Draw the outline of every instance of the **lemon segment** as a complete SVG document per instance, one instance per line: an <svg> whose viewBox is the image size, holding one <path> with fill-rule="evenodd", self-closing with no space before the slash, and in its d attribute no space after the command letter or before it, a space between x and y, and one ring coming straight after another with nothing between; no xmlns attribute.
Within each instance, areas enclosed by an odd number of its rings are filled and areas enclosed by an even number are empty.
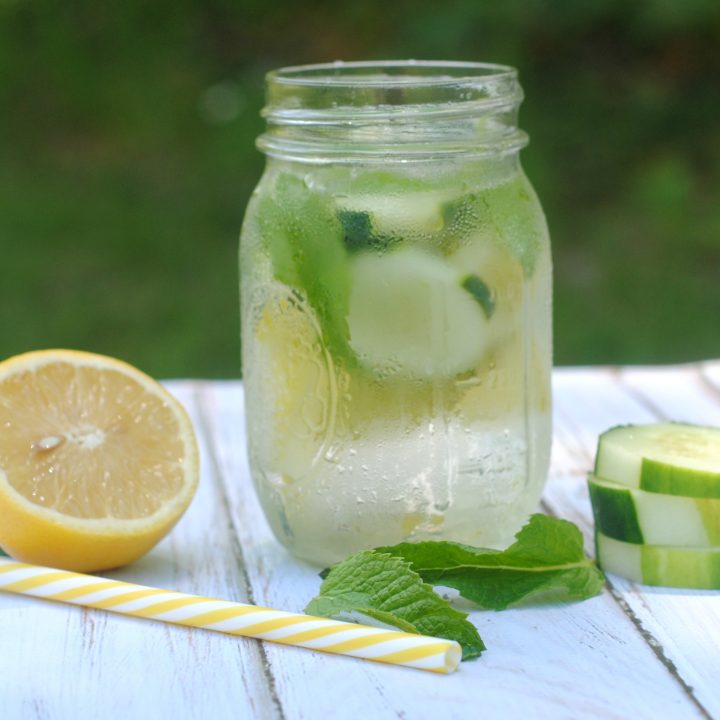
<svg viewBox="0 0 720 720"><path fill-rule="evenodd" d="M252 404L262 430L251 439L251 452L257 453L272 472L287 478L295 477L309 471L323 447L326 434L333 430L336 388L334 368L330 354L323 347L320 327L311 309L303 299L279 291L264 307L255 329L255 345L253 354L244 367L248 400Z"/></svg>

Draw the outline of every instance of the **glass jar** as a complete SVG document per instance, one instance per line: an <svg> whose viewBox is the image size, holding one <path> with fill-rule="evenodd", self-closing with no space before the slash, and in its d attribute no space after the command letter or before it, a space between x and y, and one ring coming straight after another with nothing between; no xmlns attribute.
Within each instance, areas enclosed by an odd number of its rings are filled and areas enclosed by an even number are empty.
<svg viewBox="0 0 720 720"><path fill-rule="evenodd" d="M518 161L528 137L515 126L522 94L515 69L486 63L410 62L340 63L280 69L267 75L266 131L257 143L267 157L266 170L250 200L243 227L240 251L243 365L250 467L261 505L278 540L298 556L327 566L360 549L417 540L440 539L488 547L504 547L536 508L548 470L551 429L551 263L549 239L541 207Z"/></svg>

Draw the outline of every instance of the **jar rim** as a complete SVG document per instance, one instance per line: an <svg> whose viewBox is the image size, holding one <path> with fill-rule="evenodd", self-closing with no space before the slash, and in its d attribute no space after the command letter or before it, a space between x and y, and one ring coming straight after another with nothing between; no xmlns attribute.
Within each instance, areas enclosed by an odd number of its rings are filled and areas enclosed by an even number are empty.
<svg viewBox="0 0 720 720"><path fill-rule="evenodd" d="M306 162L331 161L338 156L365 158L414 157L503 154L517 151L527 143L527 136L516 127L517 111L523 96L516 69L505 65L477 62L426 60L387 60L383 61L344 61L283 67L266 74L266 104L261 113L267 123L267 130L257 141L262 152L278 157L301 158Z"/></svg>
<svg viewBox="0 0 720 720"><path fill-rule="evenodd" d="M410 88L473 84L490 80L517 80L517 70L511 66L493 63L462 61L428 60L382 60L378 61L341 61L281 67L266 73L267 84L313 87L348 87L373 86Z"/></svg>

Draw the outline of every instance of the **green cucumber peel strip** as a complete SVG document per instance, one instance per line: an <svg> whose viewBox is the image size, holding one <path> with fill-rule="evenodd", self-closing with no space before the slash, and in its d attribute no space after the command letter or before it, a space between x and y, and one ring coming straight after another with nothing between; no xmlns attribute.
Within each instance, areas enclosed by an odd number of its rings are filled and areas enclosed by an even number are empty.
<svg viewBox="0 0 720 720"><path fill-rule="evenodd" d="M607 572L619 575L635 582L653 586L672 587L705 590L720 590L720 547L693 548L658 545L638 545L621 541L596 532L595 536L596 550L599 565Z"/></svg>
<svg viewBox="0 0 720 720"><path fill-rule="evenodd" d="M492 316L495 308L495 303L492 292L488 286L483 282L481 278L474 274L468 274L461 280L461 286L472 295L472 296L480 305L488 321Z"/></svg>
<svg viewBox="0 0 720 720"><path fill-rule="evenodd" d="M677 422L664 422L641 425L619 425L610 428L599 436L597 453L593 473L599 478L648 492L683 497L720 499L720 428ZM624 436L634 434L638 437L647 432L654 433L658 431L681 435L689 432L689 445L686 456L689 461L693 456L693 436L704 435L718 459L717 470L713 467L706 469L693 466L683 459L683 455L676 452L675 456L665 459L657 459L651 456L657 452L646 447L626 446L627 441ZM673 455L660 447L656 450L660 454ZM636 457L635 464L631 464L627 458Z"/></svg>
<svg viewBox="0 0 720 720"><path fill-rule="evenodd" d="M349 297L349 271L346 251L343 244L343 231L329 198L308 188L302 179L288 173L278 176L269 193L261 197L258 207L258 222L261 235L269 253L275 278L280 282L304 293L320 324L325 342L335 358L342 359L349 365L354 365L354 356L348 344L347 316Z"/></svg>
<svg viewBox="0 0 720 720"><path fill-rule="evenodd" d="M696 501L705 532L711 543L720 546L720 500L716 499L710 499L707 504L703 504L703 499L696 500Z"/></svg>
<svg viewBox="0 0 720 720"><path fill-rule="evenodd" d="M640 547L642 575L644 583L656 586L665 586L701 589L720 589L720 548L694 549L644 545Z"/></svg>
<svg viewBox="0 0 720 720"><path fill-rule="evenodd" d="M464 660L477 658L485 648L475 626L467 620L467 614L454 609L443 599L410 568L410 564L401 558L371 550L356 554L329 570L317 597L312 600L305 609L306 613L318 616L390 626L400 630L458 641L462 647Z"/></svg>
<svg viewBox="0 0 720 720"><path fill-rule="evenodd" d="M418 632L456 640L463 646L463 659L475 658L485 647L467 617L431 590L433 585L454 588L465 598L482 608L498 610L522 604L583 600L598 595L604 584L604 574L584 555L582 537L576 526L570 522L536 514L516 536L516 542L504 551L483 549L446 541L407 543L358 553L320 574L324 579L319 595L306 608L307 613L342 619L352 619L352 613L403 629L410 623Z"/></svg>
<svg viewBox="0 0 720 720"><path fill-rule="evenodd" d="M588 485L596 529L604 535L621 541L639 544L662 545L684 547L704 547L720 545L720 499L714 498L690 497L650 492L632 488L589 474Z"/></svg>
<svg viewBox="0 0 720 720"><path fill-rule="evenodd" d="M699 498L720 498L720 472L715 473L696 470L688 471L687 469L647 458L643 458L641 465L640 478L640 489L650 492Z"/></svg>
<svg viewBox="0 0 720 720"><path fill-rule="evenodd" d="M637 544L642 544L644 539L637 513L633 495L630 489L622 486L610 487L595 481L591 476L588 480L588 488L595 522L595 526L597 530L610 537Z"/></svg>

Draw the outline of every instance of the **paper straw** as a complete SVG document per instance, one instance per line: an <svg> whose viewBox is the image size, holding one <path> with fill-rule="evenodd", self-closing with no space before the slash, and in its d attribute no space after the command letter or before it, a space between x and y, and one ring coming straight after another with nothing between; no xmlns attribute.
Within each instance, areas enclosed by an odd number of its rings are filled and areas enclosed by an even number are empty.
<svg viewBox="0 0 720 720"><path fill-rule="evenodd" d="M22 563L0 556L0 590L165 622L211 630L305 648L441 673L450 673L456 670L461 658L461 650L458 642L408 633L381 629L364 625L275 610L254 605L226 601L154 588L105 578Z"/></svg>

